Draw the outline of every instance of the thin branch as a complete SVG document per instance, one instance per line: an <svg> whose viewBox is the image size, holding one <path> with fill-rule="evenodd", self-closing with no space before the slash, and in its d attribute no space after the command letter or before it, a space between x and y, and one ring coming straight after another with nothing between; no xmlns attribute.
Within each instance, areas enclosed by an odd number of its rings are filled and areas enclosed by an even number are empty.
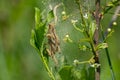
<svg viewBox="0 0 120 80"><path fill-rule="evenodd" d="M76 2L79 6L80 14L82 22L83 25L84 23L85 30L85 34L89 39L90 37L90 45L92 49L93 55L96 56L96 53L94 45L93 39L91 39L89 34L87 30L87 26L83 16L82 8L81 7L80 0L76 0L78 1Z"/></svg>
<svg viewBox="0 0 120 80"><path fill-rule="evenodd" d="M96 27L97 27L94 34L94 45L97 46L99 41L99 36L100 22L100 18L101 20L100 13L100 0L95 0L95 7L96 5L95 16L94 14L96 22ZM96 68L95 76L95 80L100 80L100 66ZM99 64L100 63L99 60L99 55L98 57L99 54L97 50L96 53L96 54L94 58L95 59L95 63Z"/></svg>

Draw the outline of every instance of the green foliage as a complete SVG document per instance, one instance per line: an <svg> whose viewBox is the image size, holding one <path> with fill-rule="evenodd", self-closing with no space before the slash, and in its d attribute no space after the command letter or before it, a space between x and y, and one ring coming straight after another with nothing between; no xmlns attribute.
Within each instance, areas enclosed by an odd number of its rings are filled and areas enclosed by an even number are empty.
<svg viewBox="0 0 120 80"><path fill-rule="evenodd" d="M45 37L47 33L47 24L46 26L47 22L47 19L44 23L42 20L42 16L40 10L37 8L35 8L35 28L36 29L32 30L30 43L31 43L31 45L37 49L40 56L45 66L46 70L47 70L49 75L52 80L56 80L55 79L50 69L49 68L48 63L47 59L48 61L48 55L45 55L47 54L43 52L45 52L44 49L45 45L44 47L45 41ZM50 18L52 17L50 17L46 18L48 19L48 21L54 17ZM50 11L50 15L53 15L51 13Z"/></svg>
<svg viewBox="0 0 120 80"><path fill-rule="evenodd" d="M99 49L104 49L108 47L107 43L98 43L97 47L94 42L95 30L98 30L98 27L95 25L97 25L95 21L90 14L89 9L87 13L83 13L83 8L82 10L81 2L78 1L76 2L79 7L81 20L81 25L78 25L79 27L76 26L77 20L71 20L71 24L72 23L74 28L78 31L82 33L85 38L82 38L80 43L84 44L83 45L79 44L80 51L81 50L87 52L87 50L93 53L93 58L87 61L80 62L76 60L74 60L74 62L76 66L78 65L85 64L89 64L88 69L84 66L81 70L80 72L75 69L74 70L74 66L69 66L63 65L59 71L60 72L58 72L62 80L78 80L80 79L85 80L89 79L90 80L95 80L95 71L100 65L98 62L97 64L94 58L96 57L96 51L101 50ZM34 48L35 47L38 51L39 55L40 55L43 62L48 73L50 78L54 80L55 80L55 78L52 71L50 69L48 64L49 62L47 61L49 56L48 55L46 51L46 46L43 45L46 44L45 38L48 30L46 26L55 19L52 18L58 18L58 17L55 10L57 9L55 5L55 9L52 10L48 12L46 16L47 16L46 19L43 19L40 11L38 8L35 8L35 28L36 29L32 30L31 39L31 41L30 41ZM73 41L69 35L67 33L63 39L64 42L68 42L68 44L73 43ZM64 16L66 16L66 13L62 14ZM82 26L82 30L81 28ZM55 23L56 25L56 22ZM78 77L79 76L81 77Z"/></svg>
<svg viewBox="0 0 120 80"><path fill-rule="evenodd" d="M95 72L95 68L91 67L89 67L88 70L89 74L88 72L88 79L91 80L95 80L95 74L94 76Z"/></svg>
<svg viewBox="0 0 120 80"><path fill-rule="evenodd" d="M96 50L103 49L107 48L108 46L108 44L106 43L100 43L96 48Z"/></svg>
<svg viewBox="0 0 120 80"><path fill-rule="evenodd" d="M95 21L91 21L89 27L89 34L91 38L93 38L95 30L96 30L96 26Z"/></svg>
<svg viewBox="0 0 120 80"><path fill-rule="evenodd" d="M53 20L54 16L53 10L49 11L47 19L49 19L46 21L51 22L49 21Z"/></svg>
<svg viewBox="0 0 120 80"><path fill-rule="evenodd" d="M71 77L72 72L72 68L74 67L71 66L63 66L62 69L60 69L59 73L61 77L62 80L72 80L72 75Z"/></svg>
<svg viewBox="0 0 120 80"><path fill-rule="evenodd" d="M69 76L71 80L94 80L95 69L96 65L101 67L101 80L112 80L112 77L110 73L110 69L108 65L107 57L105 53L104 49L109 48L110 59L112 60L113 68L113 69L115 73L116 80L120 79L119 73L120 74L119 64L120 60L119 52L120 52L119 42L120 38L119 36L120 28L119 30L120 21L119 14L117 14L118 20L114 21L117 23L113 23L114 27L113 28L109 28L107 27L112 17L113 16L117 6L120 5L119 0L101 0L101 8L100 10L102 15L101 24L100 22L103 33L103 35L105 31L108 31L108 35L106 35L105 39L102 39L100 34L99 42L99 46L94 46L93 50L99 50L100 60L100 64L95 64L94 56L93 56L92 52L92 48L89 43L93 44L94 43L93 38L94 34L94 30L96 26L96 23L93 16L95 8L95 2L92 0L80 0L81 7L83 16L83 20L85 21L86 27L82 21L81 15L80 14L79 7L75 2L75 0L20 0L0 0L0 80L48 80L52 79L51 77L52 73L55 78L55 80L63 80L65 79L60 76L66 77L65 75L69 73ZM56 59L57 59L59 64L56 66L46 50L46 33L48 29L48 24L54 21L54 17L57 17L57 21L55 25L56 34L58 35L60 43L60 51L55 54ZM58 5L59 4L63 4L57 8L55 12L57 16L54 16L54 12L51 10L51 6L53 10L57 4ZM87 36L86 32L86 30L89 35L90 37ZM73 65L75 61L76 61L76 65ZM36 17L36 20L34 20L34 17ZM29 40L30 38L30 43L29 44ZM57 53L61 53L62 54L57 54ZM35 50L36 48L37 52ZM34 10L35 7L35 12ZM72 24L70 23L73 22ZM31 35L31 40L30 37ZM48 71L48 76L47 74Z"/></svg>
<svg viewBox="0 0 120 80"><path fill-rule="evenodd" d="M42 22L41 19L41 14L39 9L37 8L35 8L35 28L36 29L32 30L32 37L30 41L32 43L30 44L37 48L41 53L43 51L40 51L43 46L44 41L43 43L46 32L47 27L46 26L46 22Z"/></svg>

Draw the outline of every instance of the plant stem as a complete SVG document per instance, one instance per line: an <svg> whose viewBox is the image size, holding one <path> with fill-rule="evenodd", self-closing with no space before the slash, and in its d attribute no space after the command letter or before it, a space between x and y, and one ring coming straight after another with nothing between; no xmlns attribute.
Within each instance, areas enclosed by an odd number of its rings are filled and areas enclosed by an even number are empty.
<svg viewBox="0 0 120 80"><path fill-rule="evenodd" d="M79 64L83 64L90 63L90 61L83 61L81 62L77 63Z"/></svg>
<svg viewBox="0 0 120 80"><path fill-rule="evenodd" d="M112 65L110 57L108 48L105 48L105 51L107 56L108 62L110 69L112 77L112 80L116 80L115 77L115 76ZM106 43L104 35L103 30L101 30L102 32L102 37L105 43Z"/></svg>
<svg viewBox="0 0 120 80"><path fill-rule="evenodd" d="M49 76L51 79L51 80L55 80L55 78L48 65L47 62L44 57L43 52L43 48L41 48L40 56L45 67L47 71Z"/></svg>
<svg viewBox="0 0 120 80"><path fill-rule="evenodd" d="M112 80L116 80L115 77L115 76L112 65L109 54L108 48L105 49L108 61L110 69L112 76Z"/></svg>
<svg viewBox="0 0 120 80"><path fill-rule="evenodd" d="M99 14L100 6L100 0L96 0L95 5L96 5L95 18L97 27L94 34L94 39L91 38L87 30L87 26L85 21L83 15L81 7L80 0L77 0L77 4L79 5L80 15L81 15L82 23L83 23L85 28L85 32L88 38L90 38L90 43L94 57L95 61L95 63L99 64L98 50L97 52L95 49L95 48L98 44L99 36L99 32L100 22L100 17L99 16L100 12ZM95 79L96 80L100 80L100 66L96 68Z"/></svg>
<svg viewBox="0 0 120 80"><path fill-rule="evenodd" d="M95 0L95 7L96 5L95 16L94 14L96 22L96 27L97 27L94 34L94 45L97 46L99 42L99 36L100 22L100 0ZM100 80L100 66L96 68L95 76L95 80ZM99 54L97 50L96 52L95 55L96 53L94 60L95 58L95 63L99 64L100 63L99 60Z"/></svg>
<svg viewBox="0 0 120 80"><path fill-rule="evenodd" d="M87 26L83 16L83 13L81 7L80 0L77 1L80 1L76 3L79 5L79 8L82 21L82 23L83 23L85 28L85 32L86 36L90 39L90 44L92 49L93 55L96 55L95 52L94 42L92 38L90 36L87 30Z"/></svg>

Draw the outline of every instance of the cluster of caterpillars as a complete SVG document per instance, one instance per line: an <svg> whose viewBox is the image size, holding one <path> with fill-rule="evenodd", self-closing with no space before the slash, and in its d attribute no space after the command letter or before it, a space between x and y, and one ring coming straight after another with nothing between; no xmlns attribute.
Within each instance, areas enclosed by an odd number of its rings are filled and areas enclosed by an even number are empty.
<svg viewBox="0 0 120 80"><path fill-rule="evenodd" d="M48 48L46 49L49 56L52 57L53 61L54 59L55 64L58 64L58 62L55 56L55 53L60 51L60 46L59 48L60 44L57 34L56 36L55 25L51 23L48 25L48 31L46 37L47 35L48 44Z"/></svg>

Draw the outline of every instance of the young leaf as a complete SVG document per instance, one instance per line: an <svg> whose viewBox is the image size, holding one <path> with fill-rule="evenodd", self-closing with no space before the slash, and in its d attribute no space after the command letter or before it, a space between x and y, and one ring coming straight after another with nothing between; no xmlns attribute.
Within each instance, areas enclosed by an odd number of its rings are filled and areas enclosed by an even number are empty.
<svg viewBox="0 0 120 80"><path fill-rule="evenodd" d="M96 26L95 22L91 22L89 28L89 34L92 39L96 28Z"/></svg>
<svg viewBox="0 0 120 80"><path fill-rule="evenodd" d="M90 39L88 38L84 38L79 40L81 41L79 42L90 42Z"/></svg>
<svg viewBox="0 0 120 80"><path fill-rule="evenodd" d="M33 47L38 49L40 52L41 47L45 37L47 26L46 28L46 23L48 22L42 22L41 19L41 14L39 9L37 8L35 8L35 27L33 31L32 29L30 42Z"/></svg>
<svg viewBox="0 0 120 80"><path fill-rule="evenodd" d="M37 51L38 49L35 44L35 31L33 30L31 32L31 36L30 43Z"/></svg>
<svg viewBox="0 0 120 80"><path fill-rule="evenodd" d="M48 22L44 22L40 21L41 19L41 14L39 9L37 8L35 8L35 27L32 31L31 33L31 37L30 42L33 47L37 50L41 57L42 55L46 58L48 58L46 55L45 57L43 51L44 49L43 50L44 43L45 34L47 33L46 30L47 29L46 24Z"/></svg>
<svg viewBox="0 0 120 80"><path fill-rule="evenodd" d="M44 42L45 35L47 32L46 33L47 26L46 28L46 23L42 24L44 23L38 25L40 26L36 29L35 30L35 43L36 47L40 50L42 45ZM36 25L36 27L37 27L37 26Z"/></svg>
<svg viewBox="0 0 120 80"><path fill-rule="evenodd" d="M73 69L72 74L72 80L81 80L81 73L79 69Z"/></svg>
<svg viewBox="0 0 120 80"><path fill-rule="evenodd" d="M87 76L87 72L86 65L84 65L81 71L81 79L79 80L87 80L88 74Z"/></svg>
<svg viewBox="0 0 120 80"><path fill-rule="evenodd" d="M54 19L54 14L52 9L48 14L47 19L48 22L52 21L53 17Z"/></svg>
<svg viewBox="0 0 120 80"><path fill-rule="evenodd" d="M35 26L36 28L40 26L39 25L41 21L40 22L41 18L41 14L39 9L37 8L35 8Z"/></svg>
<svg viewBox="0 0 120 80"><path fill-rule="evenodd" d="M107 48L108 46L108 44L106 43L100 43L96 48L96 50L103 49Z"/></svg>
<svg viewBox="0 0 120 80"><path fill-rule="evenodd" d="M62 68L59 72L60 76L62 80L72 80L71 77L71 71L73 67L71 66L66 66L62 67Z"/></svg>

